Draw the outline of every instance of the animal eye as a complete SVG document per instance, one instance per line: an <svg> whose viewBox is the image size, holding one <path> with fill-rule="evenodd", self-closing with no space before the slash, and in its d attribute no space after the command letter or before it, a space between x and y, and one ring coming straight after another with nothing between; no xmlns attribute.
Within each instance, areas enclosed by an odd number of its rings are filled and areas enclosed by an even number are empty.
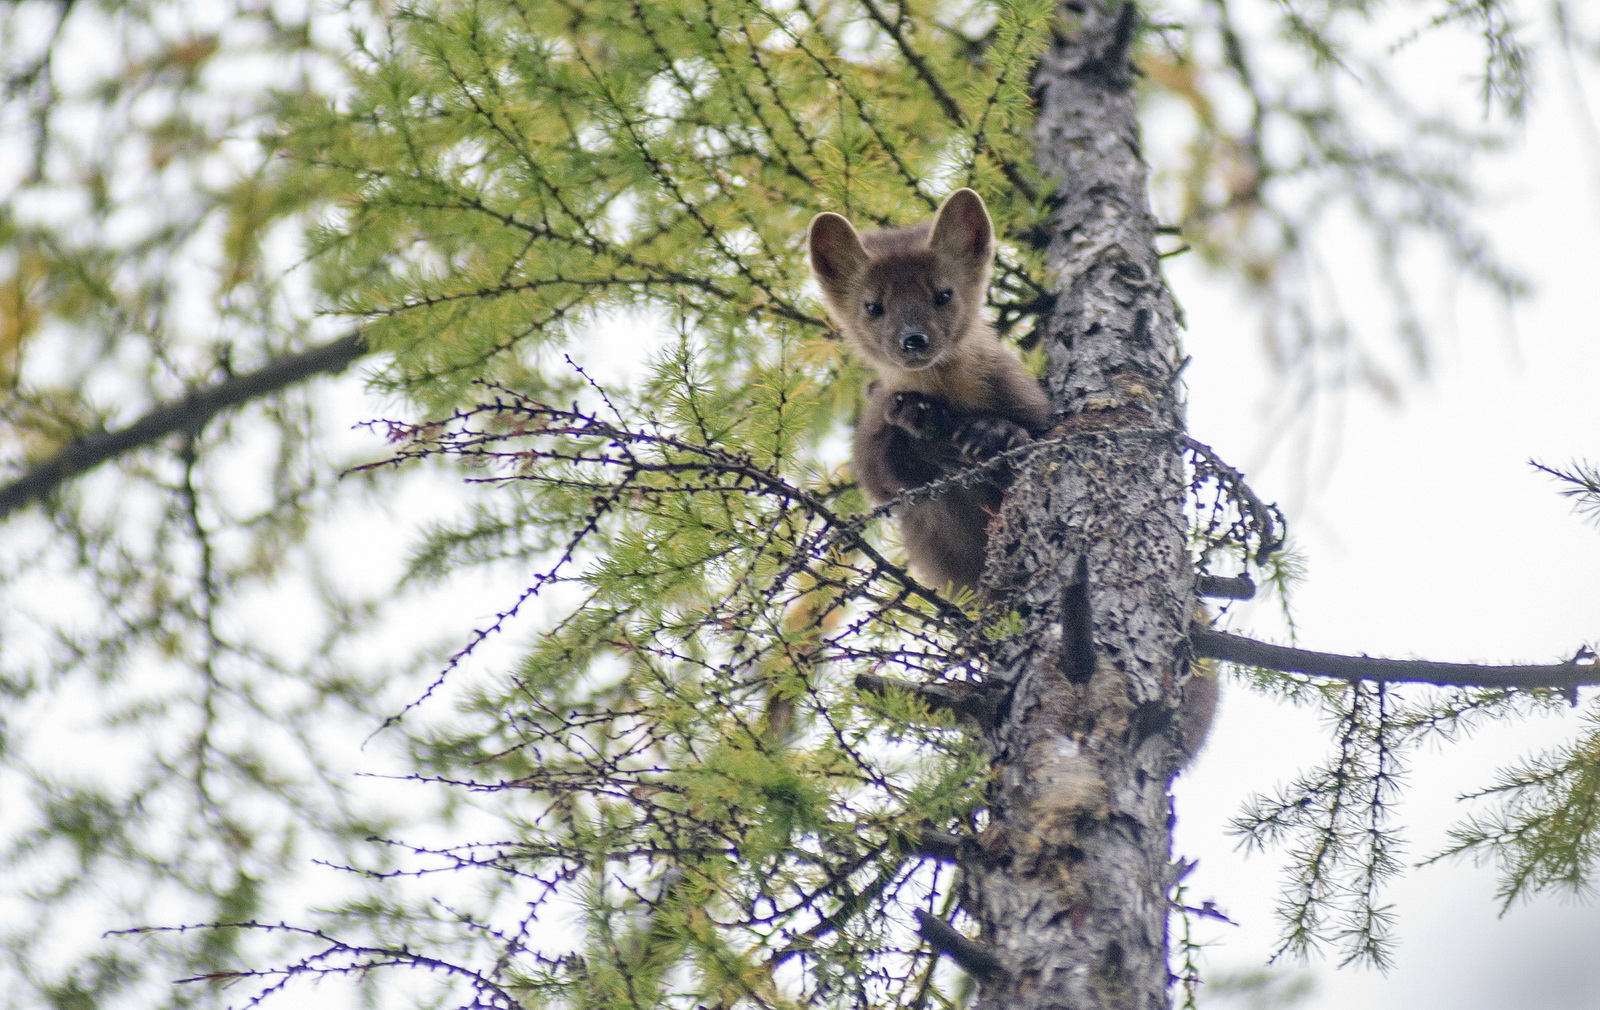
<svg viewBox="0 0 1600 1010"><path fill-rule="evenodd" d="M884 311L882 304L875 302L867 302L865 305L865 310L868 316L873 317L878 317L883 315Z"/></svg>
<svg viewBox="0 0 1600 1010"><path fill-rule="evenodd" d="M951 289L945 289L936 293L933 299L934 306L942 306L946 304L951 300L953 293Z"/></svg>

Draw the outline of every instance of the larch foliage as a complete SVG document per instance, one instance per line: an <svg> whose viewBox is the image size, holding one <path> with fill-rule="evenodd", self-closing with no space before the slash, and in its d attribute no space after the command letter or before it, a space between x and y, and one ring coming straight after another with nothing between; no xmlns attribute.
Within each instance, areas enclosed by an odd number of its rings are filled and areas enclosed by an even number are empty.
<svg viewBox="0 0 1600 1010"><path fill-rule="evenodd" d="M516 606L553 615L507 679L473 693L458 727L417 742L429 776L488 791L500 815L524 822L522 840L433 853L435 863L485 869L492 897L458 914L486 940L508 942L492 980L465 980L491 1005L940 1005L954 977L916 947L910 909L951 913L950 868L923 853L926 832L977 831L984 762L970 738L908 696L857 695L853 676L886 670L963 683L982 635L967 615L895 565L839 458L837 435L866 377L842 351L809 291L800 237L814 212L828 206L881 226L925 215L957 184L993 191L998 220L1031 220L1027 72L1048 35L1051 5L767 5L701 3L483 4L407 8L385 38L362 40L371 62L338 105L302 110L281 140L285 156L326 173L333 214L313 238L320 285L392 361L383 381L416 396L439 421L381 425L398 450L382 467L439 455L464 459L495 490L469 525L438 529L417 555L418 571L446 572L474 559L522 559L536 573ZM993 311L1010 328L1040 309L1039 253L1011 241L997 273Z"/></svg>

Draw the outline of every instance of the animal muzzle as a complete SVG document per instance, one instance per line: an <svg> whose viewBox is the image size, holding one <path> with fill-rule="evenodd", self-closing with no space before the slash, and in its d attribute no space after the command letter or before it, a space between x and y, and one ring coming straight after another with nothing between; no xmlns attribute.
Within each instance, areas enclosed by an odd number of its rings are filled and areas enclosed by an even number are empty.
<svg viewBox="0 0 1600 1010"><path fill-rule="evenodd" d="M909 331L902 334L899 339L899 346L904 353L914 356L923 356L927 354L932 344L927 334L919 331Z"/></svg>

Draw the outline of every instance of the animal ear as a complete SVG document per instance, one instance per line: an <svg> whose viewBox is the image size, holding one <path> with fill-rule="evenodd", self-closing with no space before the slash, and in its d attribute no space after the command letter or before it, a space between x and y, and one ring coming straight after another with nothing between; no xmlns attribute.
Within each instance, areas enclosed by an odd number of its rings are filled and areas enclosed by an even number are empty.
<svg viewBox="0 0 1600 1010"><path fill-rule="evenodd" d="M936 253L976 265L987 266L993 258L994 250L993 227L983 200L979 194L969 188L961 188L948 196L936 213L929 244Z"/></svg>
<svg viewBox="0 0 1600 1010"><path fill-rule="evenodd" d="M835 213L821 213L814 218L809 228L808 239L812 270L814 275L826 294L832 297L842 293L867 263L868 256L856 231L847 219Z"/></svg>

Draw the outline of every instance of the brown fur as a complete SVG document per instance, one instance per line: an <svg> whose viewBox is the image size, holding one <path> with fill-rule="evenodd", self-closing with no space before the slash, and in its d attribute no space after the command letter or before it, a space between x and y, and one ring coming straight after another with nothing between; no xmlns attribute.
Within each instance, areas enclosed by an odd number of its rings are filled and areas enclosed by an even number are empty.
<svg viewBox="0 0 1600 1010"><path fill-rule="evenodd" d="M868 499L878 505L1044 432L1052 420L1048 398L1012 349L1002 343L980 315L994 253L994 231L981 197L963 188L946 199L931 222L861 235L839 214L819 214L812 222L808 235L812 267L830 315L850 342L879 372L857 426L854 443L854 471ZM978 486L955 488L897 510L903 538L914 572L933 583L975 587L983 567L988 525L1004 491L1004 474Z"/></svg>

